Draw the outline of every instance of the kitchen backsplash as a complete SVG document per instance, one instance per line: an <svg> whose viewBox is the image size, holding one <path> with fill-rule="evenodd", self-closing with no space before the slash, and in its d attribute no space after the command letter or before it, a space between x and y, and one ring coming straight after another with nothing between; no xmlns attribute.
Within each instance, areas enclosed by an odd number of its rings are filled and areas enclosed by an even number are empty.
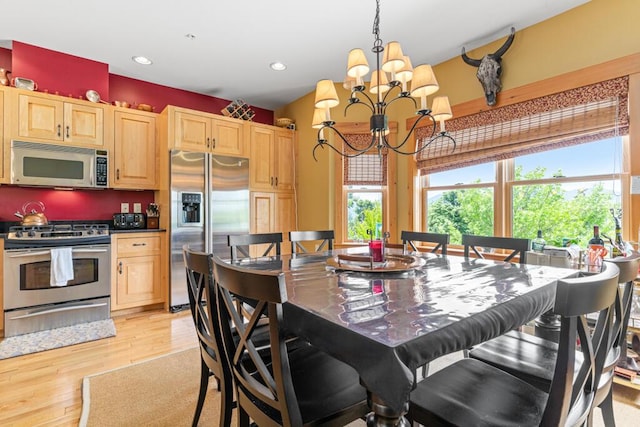
<svg viewBox="0 0 640 427"><path fill-rule="evenodd" d="M143 213L145 213L148 204L154 202L154 191L90 190L58 190L46 188L33 188L2 185L0 189L0 221L21 221L13 214L17 211L22 213L22 208L25 203L32 201L38 201L43 203L45 207L45 214L48 220L54 221L65 220L105 220L112 221L114 213L121 212L121 203L128 203L129 211L133 213L134 203L141 203Z"/></svg>

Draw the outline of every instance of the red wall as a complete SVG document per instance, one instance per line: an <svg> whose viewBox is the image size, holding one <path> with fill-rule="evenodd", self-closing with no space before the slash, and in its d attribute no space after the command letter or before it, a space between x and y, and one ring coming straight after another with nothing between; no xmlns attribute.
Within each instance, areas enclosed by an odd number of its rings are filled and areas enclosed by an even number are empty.
<svg viewBox="0 0 640 427"><path fill-rule="evenodd" d="M11 71L12 69L12 51L8 49L2 48L0 48L0 68ZM8 76L11 77L11 75Z"/></svg>
<svg viewBox="0 0 640 427"><path fill-rule="evenodd" d="M113 213L120 212L120 203L129 202L129 210L133 213L133 203L141 203L143 213L145 213L147 205L155 200L153 191L90 190L59 190L40 188L31 188L8 186L0 186L0 221L21 221L13 214L17 211L21 213L24 204L31 201L41 201L45 207L44 213L48 220L53 221L76 220L103 220L111 222Z"/></svg>
<svg viewBox="0 0 640 427"><path fill-rule="evenodd" d="M94 89L107 100L109 96L109 80L108 65L106 64L14 41L12 49L12 78L19 77L27 78L35 81L38 86L37 91L53 93L57 92L61 95L84 98L87 90Z"/></svg>
<svg viewBox="0 0 640 427"><path fill-rule="evenodd" d="M221 110L232 101L111 74L108 71L108 64L94 61L14 41L9 60L0 56L0 67L5 60L13 67L11 77L24 77L35 81L38 86L38 91L84 99L87 90L97 90L102 100L111 102L115 100L126 101L135 106L142 103L153 106L155 112L161 112L168 104L221 115ZM274 124L273 111L254 107L250 107L255 111L254 122L269 124Z"/></svg>
<svg viewBox="0 0 640 427"><path fill-rule="evenodd" d="M116 75L109 74L110 100L126 101L133 105L144 103L153 106L155 112L160 112L168 105L178 106L221 115L221 110L232 101L164 86ZM260 123L273 124L273 111L255 107L251 107L255 114L253 121Z"/></svg>

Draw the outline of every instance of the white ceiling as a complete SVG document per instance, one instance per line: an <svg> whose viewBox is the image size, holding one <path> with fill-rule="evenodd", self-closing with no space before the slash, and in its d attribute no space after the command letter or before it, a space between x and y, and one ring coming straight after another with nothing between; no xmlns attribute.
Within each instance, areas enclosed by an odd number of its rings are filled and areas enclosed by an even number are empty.
<svg viewBox="0 0 640 427"><path fill-rule="evenodd" d="M1 2L0 47L10 47L13 40L109 64L110 73L231 100L241 98L251 105L268 109L276 109L312 91L317 81L326 77L339 82L344 78L347 52L356 46L364 49L371 65L376 62L371 51L374 38L372 34L375 0L238 0L234 1L196 0L169 1L165 0L22 0ZM590 0L381 0L380 36L384 43L395 39L401 43L405 54L410 56L414 66L423 63L437 64L459 55L463 45L468 50L507 36L511 25L519 30L585 3ZM154 61L152 66L142 66L131 61L133 55L145 55ZM269 63L282 60L289 67L283 72L271 71ZM194 39L186 38L187 33L195 35Z"/></svg>

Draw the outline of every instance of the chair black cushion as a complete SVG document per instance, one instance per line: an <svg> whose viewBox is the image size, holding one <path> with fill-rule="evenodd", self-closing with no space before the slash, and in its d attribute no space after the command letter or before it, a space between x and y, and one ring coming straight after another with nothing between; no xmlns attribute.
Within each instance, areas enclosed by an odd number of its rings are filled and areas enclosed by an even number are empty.
<svg viewBox="0 0 640 427"><path fill-rule="evenodd" d="M472 359L463 359L446 368L435 373L420 382L411 395L411 402L408 419L418 418L421 423L428 421L425 425L489 426L539 426L547 400L547 394L521 380L491 366ZM428 405L428 412L421 411L423 405ZM499 411L491 410L498 407Z"/></svg>
<svg viewBox="0 0 640 427"><path fill-rule="evenodd" d="M558 349L557 343L519 331L512 331L506 334L476 346L469 353L469 357L479 360L499 368L516 376L544 391L548 391L553 376Z"/></svg>

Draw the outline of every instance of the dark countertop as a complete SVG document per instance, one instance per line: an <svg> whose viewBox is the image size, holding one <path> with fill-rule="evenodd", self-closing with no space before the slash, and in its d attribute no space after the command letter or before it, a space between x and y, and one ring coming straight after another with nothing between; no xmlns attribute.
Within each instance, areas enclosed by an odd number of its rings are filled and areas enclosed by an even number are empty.
<svg viewBox="0 0 640 427"><path fill-rule="evenodd" d="M165 232L168 230L164 229L110 229L109 232L111 234L133 233L155 232Z"/></svg>

